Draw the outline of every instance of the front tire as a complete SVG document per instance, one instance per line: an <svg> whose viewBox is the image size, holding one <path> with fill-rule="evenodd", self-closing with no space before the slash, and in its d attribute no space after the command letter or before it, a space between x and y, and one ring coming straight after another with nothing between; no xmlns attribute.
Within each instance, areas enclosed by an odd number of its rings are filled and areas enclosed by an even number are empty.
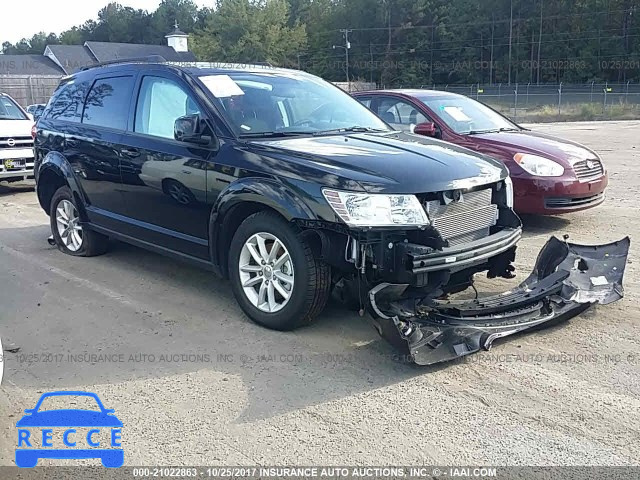
<svg viewBox="0 0 640 480"><path fill-rule="evenodd" d="M243 311L255 322L271 329L287 331L309 323L324 310L330 291L330 270L328 265L314 258L311 248L300 232L276 213L263 211L250 216L240 225L232 240L228 266L229 275L234 294Z"/></svg>
<svg viewBox="0 0 640 480"><path fill-rule="evenodd" d="M108 246L108 237L82 227L77 207L71 191L66 185L58 189L53 195L50 208L50 221L52 233L56 244L59 250L68 255L89 257L104 254Z"/></svg>

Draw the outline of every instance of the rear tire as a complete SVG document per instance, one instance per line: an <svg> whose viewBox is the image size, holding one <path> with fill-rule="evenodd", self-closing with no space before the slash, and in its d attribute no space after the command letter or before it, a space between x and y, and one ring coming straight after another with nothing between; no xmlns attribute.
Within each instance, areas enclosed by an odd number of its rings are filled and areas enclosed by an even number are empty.
<svg viewBox="0 0 640 480"><path fill-rule="evenodd" d="M331 278L329 266L315 258L309 245L298 230L276 213L264 211L249 216L240 226L232 239L228 264L228 270L233 292L240 306L247 316L257 323L271 329L285 331L291 330L309 323L323 311L330 294ZM263 245L265 256L269 257L273 251L273 262L268 259L262 264L262 257L257 246L260 241ZM273 293L266 293L270 287ZM266 291L261 298L263 287ZM280 292L288 294L286 298Z"/></svg>
<svg viewBox="0 0 640 480"><path fill-rule="evenodd" d="M100 255L106 252L108 245L108 237L99 233L84 228L79 225L80 220L76 202L69 187L63 185L53 195L50 206L50 221L51 229L56 245L60 251L68 255L88 257Z"/></svg>

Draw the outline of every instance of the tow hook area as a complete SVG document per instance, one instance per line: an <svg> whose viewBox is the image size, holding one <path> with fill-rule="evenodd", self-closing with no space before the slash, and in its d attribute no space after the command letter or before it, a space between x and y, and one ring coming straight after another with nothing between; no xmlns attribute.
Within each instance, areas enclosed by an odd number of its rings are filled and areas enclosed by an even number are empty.
<svg viewBox="0 0 640 480"><path fill-rule="evenodd" d="M489 350L495 340L535 327L563 321L578 315L595 303L605 305L623 298L623 279L630 243L629 237L610 244L594 246L577 245L552 237L541 250L531 275L515 289L500 294L473 300L437 300L418 296L410 292L408 284L381 283L369 291L369 299L374 315L374 322L378 333L418 365L428 365L450 360L476 352L482 349Z"/></svg>

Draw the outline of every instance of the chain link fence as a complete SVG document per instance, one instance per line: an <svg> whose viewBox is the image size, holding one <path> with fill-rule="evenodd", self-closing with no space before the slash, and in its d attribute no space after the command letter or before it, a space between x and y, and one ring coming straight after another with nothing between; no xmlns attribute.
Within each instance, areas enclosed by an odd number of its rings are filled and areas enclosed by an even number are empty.
<svg viewBox="0 0 640 480"><path fill-rule="evenodd" d="M546 121L640 119L640 84L626 83L592 83L587 84L557 84L553 85L521 84L504 84L484 85L480 84L462 85L421 85L420 88L447 91L469 96L490 106L518 122L542 122Z"/></svg>

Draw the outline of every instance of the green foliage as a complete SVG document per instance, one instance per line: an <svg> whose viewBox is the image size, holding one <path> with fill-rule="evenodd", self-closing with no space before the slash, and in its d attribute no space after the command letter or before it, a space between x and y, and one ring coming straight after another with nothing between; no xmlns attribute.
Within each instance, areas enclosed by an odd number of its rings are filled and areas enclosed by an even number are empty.
<svg viewBox="0 0 640 480"><path fill-rule="evenodd" d="M217 0L212 8L199 9L193 0L163 0L155 12L150 12L110 3L99 12L97 21L91 20L58 35L41 33L13 44L3 43L3 53L42 53L47 43L81 44L88 40L164 44L164 36L172 30L177 20L182 30L190 34L192 49L201 61L266 62L278 65L302 68L331 80L344 80L346 75L345 37L340 29L349 29L349 78L376 82L387 87L457 84L528 83L623 82L640 80L640 25L638 0L392 0Z"/></svg>
<svg viewBox="0 0 640 480"><path fill-rule="evenodd" d="M206 18L204 28L197 30L192 39L194 51L199 59L206 61L239 62L263 62L287 66L295 65L297 54L305 49L307 39L305 26L298 23L289 24L289 6L287 0L265 0L254 2L247 0L219 0L215 9Z"/></svg>

